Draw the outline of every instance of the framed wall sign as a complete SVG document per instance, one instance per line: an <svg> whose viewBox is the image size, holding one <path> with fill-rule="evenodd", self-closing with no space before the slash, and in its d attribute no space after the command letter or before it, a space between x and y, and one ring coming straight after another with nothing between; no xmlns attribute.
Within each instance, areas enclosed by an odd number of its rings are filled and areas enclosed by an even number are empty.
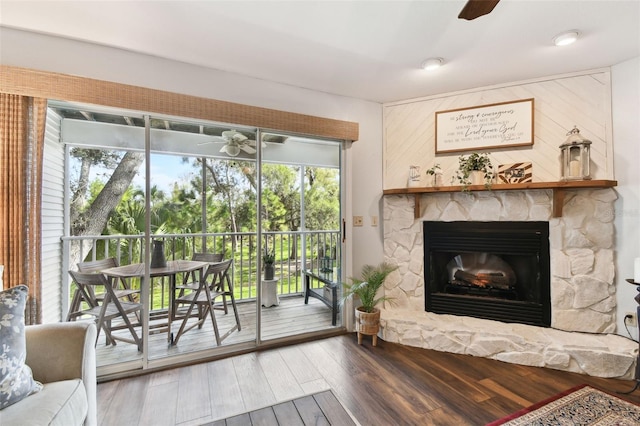
<svg viewBox="0 0 640 426"><path fill-rule="evenodd" d="M533 146L533 138L534 98L527 99L435 112L435 154L443 153L526 146Z"/></svg>

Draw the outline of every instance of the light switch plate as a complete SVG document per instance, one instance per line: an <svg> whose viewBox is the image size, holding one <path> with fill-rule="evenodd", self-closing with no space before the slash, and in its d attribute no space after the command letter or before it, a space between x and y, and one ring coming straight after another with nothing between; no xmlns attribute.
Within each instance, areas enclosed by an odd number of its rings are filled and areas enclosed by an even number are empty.
<svg viewBox="0 0 640 426"><path fill-rule="evenodd" d="M362 227L363 225L363 216L353 216L353 226L358 227Z"/></svg>

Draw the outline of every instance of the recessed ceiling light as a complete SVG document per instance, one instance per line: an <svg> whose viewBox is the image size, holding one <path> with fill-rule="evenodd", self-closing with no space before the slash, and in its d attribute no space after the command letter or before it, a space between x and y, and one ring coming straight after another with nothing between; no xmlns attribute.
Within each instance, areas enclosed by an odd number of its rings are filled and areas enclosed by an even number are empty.
<svg viewBox="0 0 640 426"><path fill-rule="evenodd" d="M440 67L443 63L444 62L442 58L429 58L424 61L421 65L422 68L428 71L434 70Z"/></svg>
<svg viewBox="0 0 640 426"><path fill-rule="evenodd" d="M553 41L556 46L564 46L569 45L573 43L578 39L579 33L577 30L569 30L571 31L564 32L556 36Z"/></svg>

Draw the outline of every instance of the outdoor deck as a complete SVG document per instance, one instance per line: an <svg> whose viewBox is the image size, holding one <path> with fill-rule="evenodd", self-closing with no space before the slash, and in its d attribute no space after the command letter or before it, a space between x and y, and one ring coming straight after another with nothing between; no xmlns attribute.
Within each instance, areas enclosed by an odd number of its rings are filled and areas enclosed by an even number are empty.
<svg viewBox="0 0 640 426"><path fill-rule="evenodd" d="M284 297L280 296L280 305L262 309L262 327L263 331L262 340L268 340L334 328L331 324L331 309L317 299L309 299L309 305L304 305L304 296ZM194 328L184 334L175 346L169 347L167 343L167 332L159 332L149 337L149 359L156 359L205 350L217 347L212 327L211 320L205 322L203 329ZM100 375L100 368L119 363L141 359L141 355L133 344L119 342L115 345L105 346L104 333L101 333L96 349L98 375ZM254 341L256 332L256 317L255 302L238 303L240 319L242 330L232 332L227 338L223 340L221 346L228 346L239 343ZM226 316L223 311L215 311L219 331L221 336L235 325L235 318L229 305L229 312ZM174 322L172 329L175 334L179 327L180 322Z"/></svg>

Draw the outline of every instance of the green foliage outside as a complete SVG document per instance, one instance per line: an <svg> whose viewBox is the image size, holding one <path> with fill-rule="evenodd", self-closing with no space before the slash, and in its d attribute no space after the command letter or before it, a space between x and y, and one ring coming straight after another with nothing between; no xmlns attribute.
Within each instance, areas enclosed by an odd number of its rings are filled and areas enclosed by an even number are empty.
<svg viewBox="0 0 640 426"><path fill-rule="evenodd" d="M150 222L153 238L164 238L166 259L189 259L194 251L202 251L202 237L178 238L176 234L220 233L226 236L207 236L207 251L223 252L226 258L233 258L235 291L238 298L256 297L258 243L256 235L256 181L255 162L207 159L205 163L206 197L206 228L203 227L202 159L184 158L182 162L189 163L194 172L189 182L176 182L169 193L153 185L150 192ZM275 254L276 274L290 274L283 266L303 258L301 241L287 232L301 230L301 188L304 192L306 230L339 231L339 204L340 192L339 173L337 169L305 167L302 174L300 165L262 164L262 223L264 231L277 233L267 235L265 244ZM118 257L121 264L141 262L143 258L141 250L145 228L145 198L144 189L130 185L110 215L101 235L126 235L138 238L98 240L95 248L98 258L109 256ZM97 177L89 183L85 202L71 207L86 210L98 196L105 185L106 177ZM306 257L311 259L335 247L336 243L325 243L319 235L307 242ZM166 306L168 295L161 292L159 282L154 290L154 307ZM114 155L94 156L109 159L102 166L113 167ZM90 252L86 258L93 256Z"/></svg>

